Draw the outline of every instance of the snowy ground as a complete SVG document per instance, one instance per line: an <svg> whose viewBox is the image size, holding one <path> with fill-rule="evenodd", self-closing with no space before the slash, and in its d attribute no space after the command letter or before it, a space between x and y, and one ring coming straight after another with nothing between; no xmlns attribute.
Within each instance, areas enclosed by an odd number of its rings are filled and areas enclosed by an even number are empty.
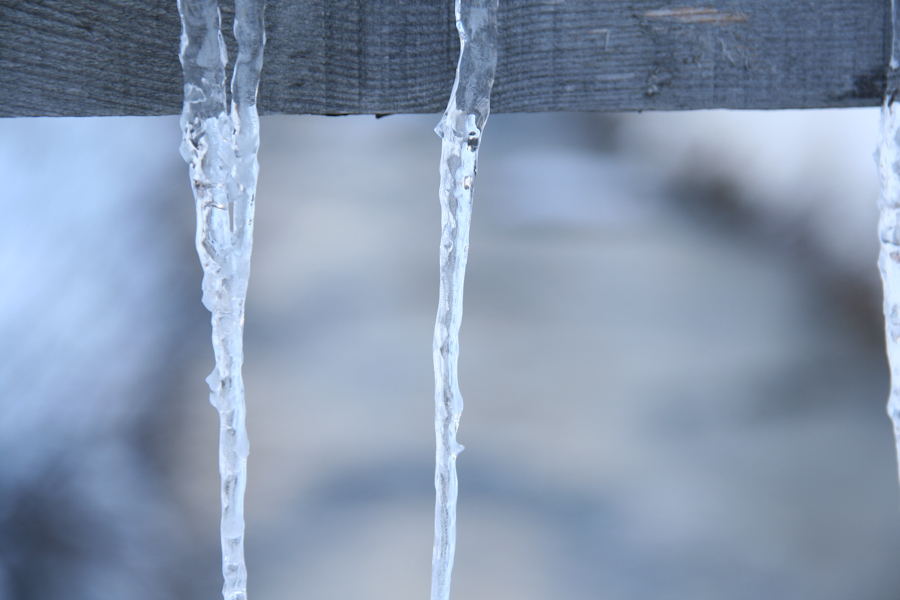
<svg viewBox="0 0 900 600"><path fill-rule="evenodd" d="M890 599L900 591L900 501L886 404L887 371L872 302L876 289L874 110L800 113L693 113L596 117L580 115L494 115L487 126L476 189L460 372L466 407L461 426L459 540L452 594L467 599ZM247 511L250 596L261 599L414 599L428 595L433 512L431 343L437 282L437 118L264 118L253 273L248 301L245 370L251 450ZM129 448L137 458L109 469L98 450L80 468L109 473L93 485L61 491L95 508L88 520L62 524L88 540L103 522L120 537L98 536L92 561L75 563L86 583L68 598L147 599L146 573L173 579L182 572L162 559L170 549L152 535L167 527L181 530L179 560L194 572L164 597L215 598L219 594L217 420L203 380L213 366L190 231L178 222L192 218L185 168L177 162L177 120L155 119L0 123L0 147L14 157L20 139L60 149L50 156L86 178L74 191L55 176L41 153L3 174L33 192L14 191L4 200L16 219L2 239L4 280L22 282L2 290L0 330L23 333L0 336L0 400L11 436L2 478L5 499L25 488L47 496L62 463L88 448ZM7 510L0 540L9 599L46 564L23 555ZM13 418L36 380L46 401L22 427ZM73 273L74 288L104 291L84 294L76 313L53 273ZM151 547L142 572L106 547ZM69 423L72 404L84 425L63 444L47 423ZM126 179L128 146L156 132L137 157L141 178ZM112 564L125 573L114 592L97 573ZM46 364L72 364L93 385L70 386L71 373ZM151 494L127 483L129 473L160 484ZM163 427L140 425L154 406L162 406ZM156 201L178 219L141 212ZM43 165L49 175L31 174L28 164ZM146 278L131 271L136 262L149 268ZM19 464L36 465L26 482ZM55 240L61 250L35 252ZM40 590L27 597L57 598ZM31 338L32 355L19 350Z"/></svg>

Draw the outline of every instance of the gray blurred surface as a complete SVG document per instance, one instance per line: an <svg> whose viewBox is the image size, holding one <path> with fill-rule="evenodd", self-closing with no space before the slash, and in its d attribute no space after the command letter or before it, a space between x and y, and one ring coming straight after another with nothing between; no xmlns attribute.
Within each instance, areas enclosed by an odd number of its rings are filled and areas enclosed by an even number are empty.
<svg viewBox="0 0 900 600"><path fill-rule="evenodd" d="M459 377L466 405L461 424L459 539L452 594L459 599L760 600L894 599L900 596L900 496L889 420L884 413L888 384L876 299L872 173L847 166L870 144L852 131L872 116L845 112L790 114L697 113L692 116L494 115L487 126L476 189ZM204 379L212 368L208 315L202 308L186 167L177 156L177 119L0 122L5 193L0 314L0 385L4 458L0 472L0 598L57 600L56 585L67 585L66 600L219 598L217 420ZM251 449L246 510L250 597L262 600L404 600L428 596L433 524L433 398L431 338L436 307L439 226L436 117L264 117L255 252L247 309L245 370ZM788 168L797 155L818 167Z"/></svg>
<svg viewBox="0 0 900 600"><path fill-rule="evenodd" d="M789 599L897 598L899 593L900 515L890 427L883 410L889 382L878 336L834 300L807 261L746 232L703 225L670 198L666 183L652 165L611 152L609 122L588 116L496 116L488 126L480 165L467 282L460 376L466 407L461 424L459 539L453 591L455 598ZM437 279L437 141L431 116L381 119L265 118L255 250L246 324L246 384L252 449L247 504L247 541L251 594L260 599L412 599L427 595L433 513L431 340ZM212 354L204 352L185 392L193 406L182 427L187 446L180 476L213 537L216 490L214 413L201 402Z"/></svg>
<svg viewBox="0 0 900 600"><path fill-rule="evenodd" d="M180 160L171 152L179 138L173 120L107 119L22 119L0 121L0 400L0 597L4 600L176 600L192 594L194 545L180 525L181 509L170 501L160 478L162 431L170 421L186 331L204 331L193 307L196 268L185 260L191 250L190 191L184 188Z"/></svg>

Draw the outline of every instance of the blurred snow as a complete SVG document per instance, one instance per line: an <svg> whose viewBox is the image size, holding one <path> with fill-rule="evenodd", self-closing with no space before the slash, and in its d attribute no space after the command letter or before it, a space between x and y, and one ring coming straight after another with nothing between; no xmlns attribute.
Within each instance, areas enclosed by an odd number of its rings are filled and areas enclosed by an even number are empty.
<svg viewBox="0 0 900 600"><path fill-rule="evenodd" d="M900 519L891 426L883 411L889 383L877 319L862 319L836 295L834 284L876 290L875 110L754 113L494 115L481 149L461 344L460 384L467 403L460 430L460 526L453 596L470 598L773 599L897 598ZM186 169L178 156L178 119L0 120L4 218L0 228L0 509L0 598L218 598L218 423L204 381L213 364L193 237L193 209ZM263 599L413 598L427 595L433 515L431 337L436 304L439 225L436 116L263 118L255 249L247 306L245 375L251 448L246 511L250 595ZM754 226L722 229L717 213Z"/></svg>
<svg viewBox="0 0 900 600"><path fill-rule="evenodd" d="M717 110L674 113L622 114L617 136L625 156L637 157L659 169L666 180L690 183L695 186L725 186L743 204L765 219L772 228L795 228L795 235L806 235L823 259L831 263L831 267L866 278L869 286L881 283L872 267L877 258L878 245L876 235L878 178L874 155L878 128L879 108L833 110L735 111Z"/></svg>
<svg viewBox="0 0 900 600"><path fill-rule="evenodd" d="M0 598L155 599L174 597L177 538L171 511L161 498L159 478L141 445L154 426L152 413L164 403L159 396L167 388L178 329L184 326L184 269L172 249L182 228L173 225L173 201L184 198L169 186L178 157L169 151L178 144L178 124L171 119L21 119L0 121L0 176L4 217L0 223L0 429L0 452L5 457L0 468ZM179 219L190 218L191 211L174 210Z"/></svg>

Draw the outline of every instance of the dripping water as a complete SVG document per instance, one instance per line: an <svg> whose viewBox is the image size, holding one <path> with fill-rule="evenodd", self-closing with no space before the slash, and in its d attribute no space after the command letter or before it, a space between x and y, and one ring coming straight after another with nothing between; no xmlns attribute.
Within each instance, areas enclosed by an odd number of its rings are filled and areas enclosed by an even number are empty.
<svg viewBox="0 0 900 600"><path fill-rule="evenodd" d="M256 99L265 41L263 0L236 0L234 30L238 51L231 83L231 111L226 110L225 70L227 55L220 27L221 19L216 0L177 0L182 23L180 58L184 72L184 104L181 120L183 135L181 152L189 167L197 214L196 246L203 269L202 302L212 314L212 337L216 366L207 379L211 391L210 401L220 414L221 536L225 600L246 600L246 573L243 544L244 527L243 506L249 445L245 425L245 407L242 375L244 307L249 274L258 161L259 126Z"/></svg>
<svg viewBox="0 0 900 600"><path fill-rule="evenodd" d="M456 458L463 447L457 443L456 435L463 406L457 376L459 346L458 335L462 317L464 276L468 253L473 187L481 135L490 111L490 97L497 61L497 0L456 0L455 13L461 46L456 75L447 108L436 130L442 141L440 200L442 212L441 225L439 304L434 333L433 354L435 377L436 497L431 600L448 600L455 551L457 487Z"/></svg>

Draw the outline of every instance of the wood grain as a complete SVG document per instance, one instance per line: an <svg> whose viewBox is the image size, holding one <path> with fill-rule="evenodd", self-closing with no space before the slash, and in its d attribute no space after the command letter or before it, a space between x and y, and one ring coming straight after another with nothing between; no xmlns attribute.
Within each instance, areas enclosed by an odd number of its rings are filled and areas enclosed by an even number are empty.
<svg viewBox="0 0 900 600"><path fill-rule="evenodd" d="M890 0L713 0L701 3L636 0L501 0L501 48L492 108L497 112L673 110L711 108L779 109L878 105L883 95L890 42ZM441 112L451 87L458 46L450 0L268 0L267 15L268 42L260 92L262 113L361 114ZM175 0L2 0L0 7L0 116L162 115L180 113L182 80L177 55L180 29ZM223 9L225 27L230 27L230 14Z"/></svg>

